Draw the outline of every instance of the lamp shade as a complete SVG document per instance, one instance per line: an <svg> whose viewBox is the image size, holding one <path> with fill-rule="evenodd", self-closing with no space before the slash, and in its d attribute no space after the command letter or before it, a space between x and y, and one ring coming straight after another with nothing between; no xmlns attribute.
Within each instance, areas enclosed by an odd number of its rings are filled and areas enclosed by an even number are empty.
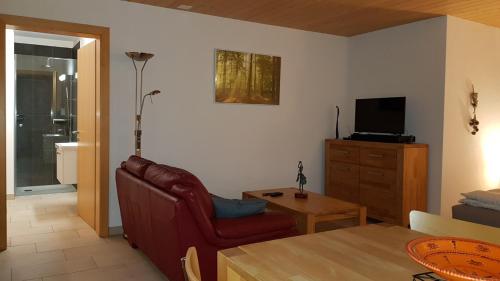
<svg viewBox="0 0 500 281"><path fill-rule="evenodd" d="M141 52L126 52L126 55L130 58L135 61L146 61L150 59L154 56L154 54Z"/></svg>

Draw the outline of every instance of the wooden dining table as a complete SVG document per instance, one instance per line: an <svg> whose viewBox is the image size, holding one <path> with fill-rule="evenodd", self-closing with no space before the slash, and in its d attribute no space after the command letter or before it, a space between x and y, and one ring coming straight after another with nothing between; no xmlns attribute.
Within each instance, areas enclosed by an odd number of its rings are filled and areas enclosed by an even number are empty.
<svg viewBox="0 0 500 281"><path fill-rule="evenodd" d="M218 281L354 281L400 281L413 280L412 275L429 271L412 261L406 253L406 245L409 241L427 235L398 226L382 226L373 224L368 225L299 236L240 246L236 248L227 249L218 252Z"/></svg>

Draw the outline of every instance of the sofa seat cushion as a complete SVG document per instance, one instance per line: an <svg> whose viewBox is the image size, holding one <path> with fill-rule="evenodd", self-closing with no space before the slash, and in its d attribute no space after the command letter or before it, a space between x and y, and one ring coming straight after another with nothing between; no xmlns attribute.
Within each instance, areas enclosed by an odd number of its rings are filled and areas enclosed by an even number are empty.
<svg viewBox="0 0 500 281"><path fill-rule="evenodd" d="M296 221L291 215L280 212L266 212L262 214L240 218L228 219L220 219L214 220L214 227L217 235L222 238L230 239L234 239L253 236L254 235L277 232L283 230L290 230L296 226Z"/></svg>

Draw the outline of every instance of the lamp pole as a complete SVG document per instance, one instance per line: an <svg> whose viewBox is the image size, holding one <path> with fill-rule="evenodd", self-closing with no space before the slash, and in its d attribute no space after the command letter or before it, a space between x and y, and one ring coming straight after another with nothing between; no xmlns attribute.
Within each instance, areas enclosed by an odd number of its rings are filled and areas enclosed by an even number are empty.
<svg viewBox="0 0 500 281"><path fill-rule="evenodd" d="M126 54L132 61L134 66L135 72L135 109L134 115L135 123L134 131L135 141L135 152L134 150L136 156L141 156L141 145L142 131L141 127L142 119L142 114L144 103L145 97L155 95L160 93L160 91L156 90L149 93L143 96L143 72L147 63L155 54L140 52L126 52ZM137 65L138 61L143 63L140 71L140 79L138 76L138 69Z"/></svg>

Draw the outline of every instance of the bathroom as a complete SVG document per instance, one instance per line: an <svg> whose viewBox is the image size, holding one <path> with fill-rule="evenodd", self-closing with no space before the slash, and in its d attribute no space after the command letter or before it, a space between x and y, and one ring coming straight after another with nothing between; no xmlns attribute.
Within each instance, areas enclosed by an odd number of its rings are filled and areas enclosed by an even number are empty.
<svg viewBox="0 0 500 281"><path fill-rule="evenodd" d="M76 155L78 131L77 124L77 52L81 43L81 39L76 37L12 30L14 41L14 99L10 102L13 107L14 114L12 130L13 136L12 140L14 163L13 195L19 196L57 193L76 192L77 175L77 162ZM9 109L9 100L7 100L7 109ZM7 126L7 135L9 135L9 126ZM6 148L9 152L9 141Z"/></svg>

